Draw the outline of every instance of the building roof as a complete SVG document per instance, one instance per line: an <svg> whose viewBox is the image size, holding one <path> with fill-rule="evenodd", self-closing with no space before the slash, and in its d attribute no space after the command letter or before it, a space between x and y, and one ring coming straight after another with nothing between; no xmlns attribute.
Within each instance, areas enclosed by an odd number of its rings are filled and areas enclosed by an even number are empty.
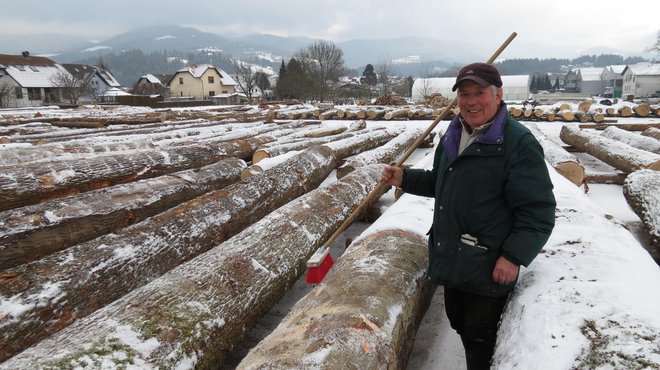
<svg viewBox="0 0 660 370"><path fill-rule="evenodd" d="M632 74L639 76L642 75L647 75L651 76L656 75L660 75L660 63L656 62L642 62L635 64L626 66L626 67L622 73L623 74L626 70L630 70Z"/></svg>

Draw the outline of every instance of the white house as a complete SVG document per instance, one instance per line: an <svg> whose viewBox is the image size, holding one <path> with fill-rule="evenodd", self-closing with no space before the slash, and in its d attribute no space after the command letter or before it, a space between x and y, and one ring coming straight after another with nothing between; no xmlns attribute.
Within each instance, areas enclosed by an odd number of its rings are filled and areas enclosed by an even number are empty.
<svg viewBox="0 0 660 370"><path fill-rule="evenodd" d="M455 77L444 77L442 78L419 78L414 81L412 89L412 97L413 101L423 101L425 96L428 96L434 93L439 93L450 99L456 96L456 92L451 91L456 79ZM529 94L529 88L530 80L529 75L510 75L508 76L502 76L503 87L503 100L508 101L522 101L528 98Z"/></svg>
<svg viewBox="0 0 660 370"><path fill-rule="evenodd" d="M587 68L579 68L577 72L577 88L578 92L583 94L598 95L602 94L604 89L603 82L601 78L603 71L603 67L589 67Z"/></svg>
<svg viewBox="0 0 660 370"><path fill-rule="evenodd" d="M0 54L0 106L7 107L17 107L38 106L62 102L62 90L54 83L59 74L69 74L62 66L45 57L30 56L28 52L23 52L22 55L10 55Z"/></svg>
<svg viewBox="0 0 660 370"><path fill-rule="evenodd" d="M623 77L622 97L632 96L638 98L652 96L660 96L660 62L643 62L626 66L622 73Z"/></svg>

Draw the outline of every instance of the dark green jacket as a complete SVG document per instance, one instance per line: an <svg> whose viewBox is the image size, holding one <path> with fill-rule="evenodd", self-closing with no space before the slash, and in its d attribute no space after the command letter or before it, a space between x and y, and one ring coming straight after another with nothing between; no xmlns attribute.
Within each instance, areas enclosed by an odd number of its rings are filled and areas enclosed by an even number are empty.
<svg viewBox="0 0 660 370"><path fill-rule="evenodd" d="M501 285L493 281L492 274L497 258L501 256L518 265L528 266L547 241L554 226L555 199L541 146L529 130L508 115L506 107L503 103L492 124L482 136L463 151L460 157L456 155L461 134L460 115L452 121L436 150L432 170L405 169L401 188L408 193L435 198L434 217L429 236L429 279L439 284L474 293L490 296L501 296L511 291L516 283Z"/></svg>

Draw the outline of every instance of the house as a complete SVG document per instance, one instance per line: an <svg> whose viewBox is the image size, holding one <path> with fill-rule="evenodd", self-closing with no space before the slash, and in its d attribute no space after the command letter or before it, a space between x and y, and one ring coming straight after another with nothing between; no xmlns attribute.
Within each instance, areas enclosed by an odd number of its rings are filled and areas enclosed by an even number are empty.
<svg viewBox="0 0 660 370"><path fill-rule="evenodd" d="M25 51L20 55L12 55L0 54L0 107L26 107L62 103L62 89L57 83L57 79L70 77L69 72L60 65L46 57L30 56L29 52Z"/></svg>
<svg viewBox="0 0 660 370"><path fill-rule="evenodd" d="M412 88L412 101L423 101L425 97L435 93L439 93L443 96L451 99L457 95L451 90L456 81L456 77L443 77L441 78L419 78L414 81ZM509 75L505 76L501 76L503 84L503 100L508 101L522 101L527 99L529 95L530 78L529 75Z"/></svg>
<svg viewBox="0 0 660 370"><path fill-rule="evenodd" d="M603 81L604 89L604 96L609 97L616 98L620 98L622 95L623 77L622 73L626 66L627 65L611 65L604 68L601 75L601 80Z"/></svg>
<svg viewBox="0 0 660 370"><path fill-rule="evenodd" d="M121 88L121 84L116 79L111 72L101 67L97 66L81 64L61 64L73 77L74 86L64 86L78 89L78 98L73 102L89 103L98 102L100 97L106 94L109 90Z"/></svg>
<svg viewBox="0 0 660 370"><path fill-rule="evenodd" d="M626 66L622 73L623 78L622 97L628 97L640 98L643 97L660 96L660 62L643 62Z"/></svg>
<svg viewBox="0 0 660 370"><path fill-rule="evenodd" d="M603 80L600 78L603 72L603 68L595 67L584 67L578 69L577 74L577 92L584 94L595 95L600 95L604 92Z"/></svg>
<svg viewBox="0 0 660 370"><path fill-rule="evenodd" d="M215 96L222 101L229 101L232 96L235 96L236 90L236 83L230 75L221 69L207 64L201 64L199 65L189 65L177 71L168 82L170 94L170 98L182 98L204 100L211 99Z"/></svg>
<svg viewBox="0 0 660 370"><path fill-rule="evenodd" d="M166 84L172 79L173 75L171 74L147 74L140 77L136 83L133 88L133 94L140 95L154 95L169 96L169 88Z"/></svg>

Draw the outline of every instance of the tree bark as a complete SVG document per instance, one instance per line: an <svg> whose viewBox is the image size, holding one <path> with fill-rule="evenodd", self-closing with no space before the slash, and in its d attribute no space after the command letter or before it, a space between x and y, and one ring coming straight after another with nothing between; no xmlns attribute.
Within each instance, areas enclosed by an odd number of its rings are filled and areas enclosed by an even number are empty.
<svg viewBox="0 0 660 370"><path fill-rule="evenodd" d="M8 312L1 312L0 361L100 308L136 288L145 284L180 264L212 248L279 207L319 185L335 167L334 157L327 148L315 147L309 149L284 165L262 174L196 198L179 206L124 229L117 233L105 235L46 257L32 263L7 270L3 274L4 280L0 282L0 291L3 299L25 308L18 316ZM57 297L47 294L57 287Z"/></svg>
<svg viewBox="0 0 660 370"><path fill-rule="evenodd" d="M412 145L423 133L422 128L417 129L409 129L403 132L395 138L391 140L384 145L379 147L354 156L349 159L337 169L336 175L339 180L357 169L371 164L378 163L388 164L395 163Z"/></svg>
<svg viewBox="0 0 660 370"><path fill-rule="evenodd" d="M542 146L546 160L556 171L576 185L579 186L583 184L585 179L585 170L578 159L573 155L564 150L560 145L549 139L541 132L536 124L532 123L527 123L526 125Z"/></svg>
<svg viewBox="0 0 660 370"><path fill-rule="evenodd" d="M601 136L622 142L638 149L648 151L656 154L660 154L660 141L653 138L631 133L628 131L618 128L614 126L610 126L602 132Z"/></svg>
<svg viewBox="0 0 660 370"><path fill-rule="evenodd" d="M626 173L630 173L640 169L647 168L660 170L660 155L648 152L634 148L626 144L585 131L574 125L564 125L560 132L560 137L565 143L591 155L612 166Z"/></svg>
<svg viewBox="0 0 660 370"><path fill-rule="evenodd" d="M428 257L426 237L409 231L385 229L368 235L353 243L332 268L322 283L298 302L275 330L252 349L236 369L298 368L333 369L405 369L414 341L415 334L435 289L435 285L425 279Z"/></svg>
<svg viewBox="0 0 660 370"><path fill-rule="evenodd" d="M252 226L204 254L176 268L147 285L134 290L85 319L78 322L10 359L2 365L14 369L63 364L58 366L68 367L90 358L91 367L147 364L151 367L173 368L180 367L203 369L217 369L227 355L259 318L271 308L304 270L305 262L323 243L379 182L382 166L372 166L346 178L314 191L273 212ZM64 355L64 359L56 357L58 353Z"/></svg>
<svg viewBox="0 0 660 370"><path fill-rule="evenodd" d="M643 135L643 136L655 138L656 140L660 140L660 129L655 127L648 127L640 134Z"/></svg>
<svg viewBox="0 0 660 370"><path fill-rule="evenodd" d="M0 258L0 271L5 269L36 260L44 256L108 233L117 231L205 193L225 187L239 180L241 172L247 167L243 160L236 158L229 158L198 169L182 171L172 174L115 186L43 203L0 212Z"/></svg>
<svg viewBox="0 0 660 370"><path fill-rule="evenodd" d="M45 163L37 162L18 167L8 166L0 166L0 211L33 204L43 201L146 178L154 177L182 170L196 168L213 163L225 158L236 157L243 159L250 158L259 145L277 139L269 134L229 142L209 143L205 145L190 145L132 152L89 158L83 161L72 159Z"/></svg>
<svg viewBox="0 0 660 370"><path fill-rule="evenodd" d="M639 170L628 175L623 185L623 191L627 202L630 206L641 219L650 238L651 245L656 251L660 253L660 206L660 176L660 172L649 170Z"/></svg>

